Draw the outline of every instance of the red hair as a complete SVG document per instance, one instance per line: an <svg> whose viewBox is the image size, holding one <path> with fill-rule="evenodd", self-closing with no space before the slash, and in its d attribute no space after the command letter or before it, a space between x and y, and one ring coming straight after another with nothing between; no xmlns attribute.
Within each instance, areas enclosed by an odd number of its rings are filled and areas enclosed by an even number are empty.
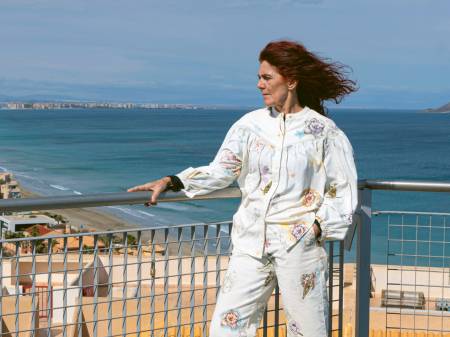
<svg viewBox="0 0 450 337"><path fill-rule="evenodd" d="M259 58L259 62L266 61L276 67L281 75L288 79L297 81L296 93L301 106L307 106L326 116L326 112L323 102L327 100L334 100L337 104L341 101L343 97L357 90L356 83L346 77L348 67L340 63L331 61L320 57L307 50L304 46L296 42L284 40L270 42L260 53Z"/></svg>

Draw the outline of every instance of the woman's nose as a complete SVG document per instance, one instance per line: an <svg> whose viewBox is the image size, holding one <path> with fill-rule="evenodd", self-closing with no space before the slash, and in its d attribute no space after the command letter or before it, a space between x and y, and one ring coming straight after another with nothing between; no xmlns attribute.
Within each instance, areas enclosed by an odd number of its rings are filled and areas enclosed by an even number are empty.
<svg viewBox="0 0 450 337"><path fill-rule="evenodd" d="M264 87L264 83L262 79L259 79L257 83L257 89L258 87L261 91Z"/></svg>

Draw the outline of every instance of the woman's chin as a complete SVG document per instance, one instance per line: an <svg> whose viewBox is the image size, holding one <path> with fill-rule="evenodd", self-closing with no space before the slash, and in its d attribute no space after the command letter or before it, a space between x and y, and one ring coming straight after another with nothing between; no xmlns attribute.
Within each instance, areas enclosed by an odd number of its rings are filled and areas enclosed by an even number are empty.
<svg viewBox="0 0 450 337"><path fill-rule="evenodd" d="M269 107L273 105L274 105L274 104L273 100L265 98L264 99L264 104Z"/></svg>

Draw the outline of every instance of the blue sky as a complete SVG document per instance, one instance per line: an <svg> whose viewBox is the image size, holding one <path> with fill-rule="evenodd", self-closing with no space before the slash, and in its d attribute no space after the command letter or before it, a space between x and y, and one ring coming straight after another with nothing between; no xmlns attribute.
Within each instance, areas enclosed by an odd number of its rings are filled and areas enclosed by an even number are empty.
<svg viewBox="0 0 450 337"><path fill-rule="evenodd" d="M301 41L308 48L324 56L351 66L353 70L351 77L357 81L361 89L341 103L345 107L421 108L438 106L450 101L450 1L446 0L283 0L227 0L102 1L66 0L48 1L1 0L0 8L0 100L23 98L126 101L257 106L263 104L256 86L257 60L258 52L270 40L285 38Z"/></svg>

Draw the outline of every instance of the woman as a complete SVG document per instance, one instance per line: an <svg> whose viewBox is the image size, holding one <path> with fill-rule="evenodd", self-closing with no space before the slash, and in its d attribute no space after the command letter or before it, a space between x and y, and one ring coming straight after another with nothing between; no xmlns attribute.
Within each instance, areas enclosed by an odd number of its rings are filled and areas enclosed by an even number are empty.
<svg viewBox="0 0 450 337"><path fill-rule="evenodd" d="M276 41L268 44L261 52L257 87L261 90L266 107L246 114L231 127L214 161L207 166L187 169L178 174L132 188L128 191L153 191L150 203L155 204L160 193L168 189L181 190L190 197L225 188L236 179L242 192L242 201L233 219L232 236L233 250L228 269L217 302L210 329L210 337L241 336L255 336L267 302L277 282L281 291L287 322L289 336L327 336L328 314L326 285L327 281L327 258L323 241L343 239L350 224L357 202L357 179L351 146L346 136L325 114L324 101L332 99L338 103L343 96L356 90L354 82L345 78L342 65L321 59L296 42Z"/></svg>

